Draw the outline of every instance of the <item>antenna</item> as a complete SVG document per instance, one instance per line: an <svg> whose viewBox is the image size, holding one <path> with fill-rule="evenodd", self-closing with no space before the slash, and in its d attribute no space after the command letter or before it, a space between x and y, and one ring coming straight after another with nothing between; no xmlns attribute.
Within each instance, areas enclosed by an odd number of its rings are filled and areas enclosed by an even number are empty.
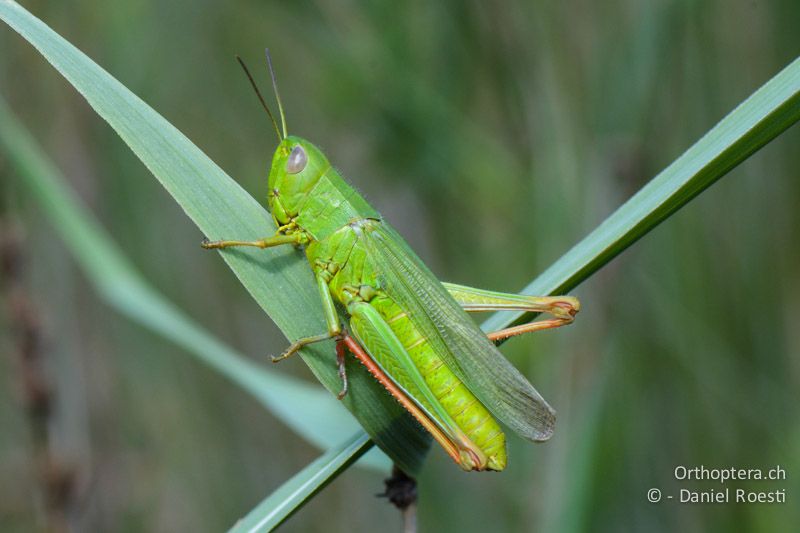
<svg viewBox="0 0 800 533"><path fill-rule="evenodd" d="M262 106L269 116L277 134L279 142L280 143L283 139L274 116L270 110L258 88L249 70L239 55L235 55L237 60L243 69L251 84ZM286 129L284 120L284 138ZM281 116L283 119L283 112L281 108ZM274 82L274 76L273 78L273 84ZM280 105L280 99L279 101L279 107Z"/></svg>
<svg viewBox="0 0 800 533"><path fill-rule="evenodd" d="M278 104L279 112L281 119L282 126L283 132L283 137L286 138L288 134L287 133L286 121L281 99L279 93L276 78L271 59L270 53L269 53L269 48L265 49L265 53L269 69L276 98Z"/></svg>

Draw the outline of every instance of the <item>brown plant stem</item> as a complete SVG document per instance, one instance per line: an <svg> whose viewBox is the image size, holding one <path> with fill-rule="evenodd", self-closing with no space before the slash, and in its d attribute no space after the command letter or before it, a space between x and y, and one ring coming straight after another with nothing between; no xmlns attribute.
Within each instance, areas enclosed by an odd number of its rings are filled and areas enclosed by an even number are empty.
<svg viewBox="0 0 800 533"><path fill-rule="evenodd" d="M7 308L8 323L14 339L12 351L19 369L19 382L21 389L21 402L26 412L31 436L31 457L43 503L45 527L47 531L60 532L69 530L67 517L73 490L75 476L72 469L58 458L52 447L49 425L53 409L54 393L45 372L41 357L42 336L39 316L25 289L21 240L18 232L8 223L2 222L0 226L0 278Z"/></svg>
<svg viewBox="0 0 800 533"><path fill-rule="evenodd" d="M400 510L403 520L403 529L404 533L416 533L417 529L416 511L418 494L416 480L408 475L395 465L393 468L391 477L384 480L385 487L385 491L377 496L386 498L396 507Z"/></svg>

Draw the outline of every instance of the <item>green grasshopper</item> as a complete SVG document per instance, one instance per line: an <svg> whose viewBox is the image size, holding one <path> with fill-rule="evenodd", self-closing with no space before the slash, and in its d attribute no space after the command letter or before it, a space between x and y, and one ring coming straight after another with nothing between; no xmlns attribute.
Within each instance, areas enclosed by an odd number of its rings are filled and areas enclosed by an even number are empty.
<svg viewBox="0 0 800 533"><path fill-rule="evenodd" d="M335 339L339 373L344 384L339 399L348 392L344 358L348 349L388 391L406 408L464 471L503 470L507 463L505 437L497 418L527 440L546 441L554 432L555 412L527 380L499 353L494 342L516 335L569 324L579 309L579 301L572 297L538 297L500 293L440 282L389 224L339 175L323 153L307 140L287 134L285 117L268 52L267 57L282 124L281 130L243 62L239 60L277 132L279 143L273 157L268 180L268 206L278 229L274 235L255 241L220 240L201 244L206 249L221 249L238 246L267 247L290 245L302 248L314 273L327 326L327 332L297 340L273 362L282 361L311 343ZM522 310L553 315L551 319L527 323L486 334L469 318L467 311ZM340 324L337 307L349 316L349 329Z"/></svg>

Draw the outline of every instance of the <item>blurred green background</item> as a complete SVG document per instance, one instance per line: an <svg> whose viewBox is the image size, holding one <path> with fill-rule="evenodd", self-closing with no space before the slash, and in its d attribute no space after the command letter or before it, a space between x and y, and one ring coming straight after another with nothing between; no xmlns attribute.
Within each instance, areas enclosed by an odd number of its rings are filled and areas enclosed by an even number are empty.
<svg viewBox="0 0 800 533"><path fill-rule="evenodd" d="M232 56L242 54L268 92L262 50L271 47L291 131L318 143L338 168L399 230L442 279L500 290L519 290L767 79L800 53L800 4L792 1L620 2L436 2L236 2L142 0L120 3L30 1L23 4L163 114L256 197L262 199L275 135ZM786 530L800 522L800 194L798 128L784 134L576 290L585 307L570 328L511 340L503 350L560 412L557 433L549 443L534 446L510 436L510 468L501 474L464 474L435 448L420 480L419 520L422 531ZM57 526L82 531L215 531L226 529L281 483L319 454L239 389L163 340L118 316L100 302L34 204L15 185L10 165L0 153L2 235L21 235L24 292L34 308L44 375L55 392L44 447L24 408L24 373L10 329L12 304L0 309L0 525L5 532ZM0 31L0 90L112 235L151 282L209 330L260 362L287 343L218 258L199 249L200 233L115 134L30 46L5 26ZM284 526L285 531L398 531L399 513L374 495L382 490L382 475L351 468ZM672 473L676 466L786 468L784 482L739 482L728 486L758 490L788 489L786 505L696 505L646 502L647 489L720 488L719 484L677 482ZM69 474L49 480L61 499L48 506L36 470L43 454ZM279 371L314 379L297 359L280 365Z"/></svg>

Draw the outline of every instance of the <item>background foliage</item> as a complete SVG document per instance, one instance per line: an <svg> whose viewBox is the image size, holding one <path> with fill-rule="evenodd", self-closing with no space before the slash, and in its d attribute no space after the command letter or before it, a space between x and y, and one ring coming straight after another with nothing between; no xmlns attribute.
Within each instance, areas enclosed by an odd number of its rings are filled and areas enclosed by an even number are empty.
<svg viewBox="0 0 800 533"><path fill-rule="evenodd" d="M616 3L599 7L584 2L508 6L505 11L458 4L391 6L387 3L248 3L131 2L101 9L89 2L30 2L25 5L161 112L255 196L265 198L265 171L274 138L232 56L239 52L254 65L269 44L278 68L291 130L318 142L347 177L383 212L443 279L507 290L519 289L800 51L796 30L800 9L792 2ZM732 529L768 530L799 520L797 506L653 506L644 495L654 485L669 491L674 466L784 466L796 491L800 440L796 322L800 316L797 156L798 132L792 129L577 290L585 305L577 324L566 330L508 342L503 349L560 411L558 434L544 447L511 440L512 469L500 475L464 475L436 452L421 479L420 521L430 530L529 529ZM99 303L60 244L25 198L7 187L2 159L4 223L24 227L25 285L38 310L49 378L56 388L53 453L76 474L67 498L73 523L87 529L224 529L318 454L237 389ZM130 152L45 63L10 31L0 32L0 89L147 279L211 330L253 358L281 350L285 342L219 260L198 248L199 234ZM0 368L0 522L26 531L35 518L28 434L19 400L19 365L3 357ZM394 510L370 496L380 488L380 476L351 469L287 524L286 530L365 530L399 521ZM297 361L280 369L309 379L308 370ZM12 340L3 332L3 353Z"/></svg>

